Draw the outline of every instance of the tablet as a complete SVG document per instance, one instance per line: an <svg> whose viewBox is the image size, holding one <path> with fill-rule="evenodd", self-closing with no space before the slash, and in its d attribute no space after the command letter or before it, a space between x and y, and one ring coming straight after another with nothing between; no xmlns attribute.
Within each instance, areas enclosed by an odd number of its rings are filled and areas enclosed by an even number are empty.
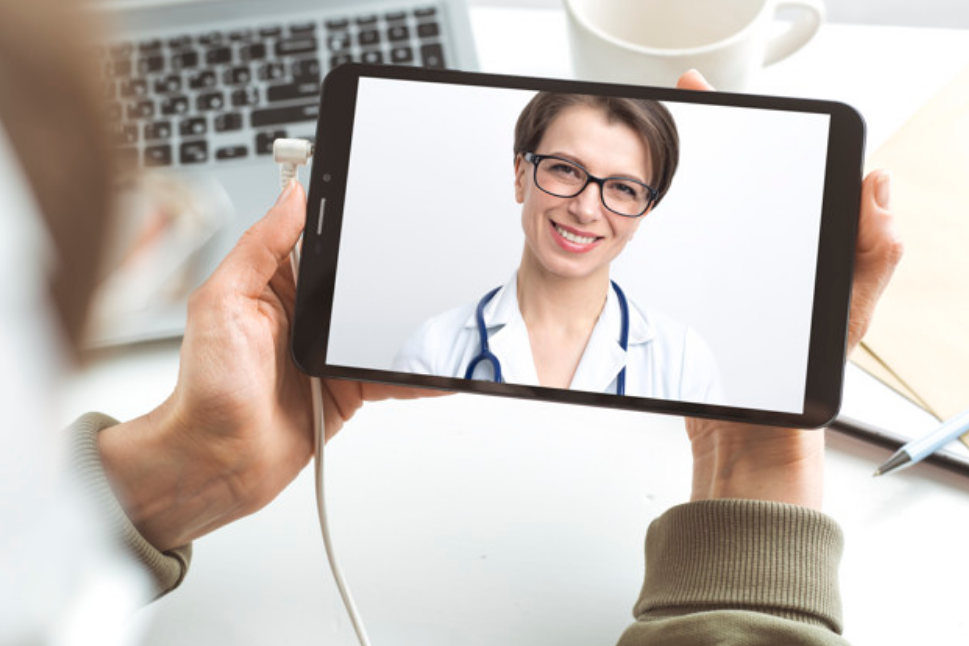
<svg viewBox="0 0 969 646"><path fill-rule="evenodd" d="M310 375L789 426L820 427L835 417L840 406L850 294L861 190L864 126L859 114L844 104L822 101L379 66L344 65L329 73L323 85L296 301L292 349L296 363Z"/></svg>

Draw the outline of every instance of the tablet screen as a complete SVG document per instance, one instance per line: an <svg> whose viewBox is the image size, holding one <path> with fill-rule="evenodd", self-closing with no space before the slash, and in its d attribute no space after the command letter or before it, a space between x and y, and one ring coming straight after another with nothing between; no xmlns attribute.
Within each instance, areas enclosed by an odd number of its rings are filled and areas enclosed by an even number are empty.
<svg viewBox="0 0 969 646"><path fill-rule="evenodd" d="M325 365L357 375L411 375L539 387L679 404L805 414L815 309L832 115L822 112L664 100L599 100L587 94L363 76L358 80L346 166L325 348Z"/></svg>

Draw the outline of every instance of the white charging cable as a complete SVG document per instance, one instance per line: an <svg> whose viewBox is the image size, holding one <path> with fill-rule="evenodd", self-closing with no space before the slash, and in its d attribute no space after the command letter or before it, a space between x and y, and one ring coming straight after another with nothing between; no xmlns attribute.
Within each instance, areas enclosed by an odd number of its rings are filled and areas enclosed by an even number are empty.
<svg viewBox="0 0 969 646"><path fill-rule="evenodd" d="M329 564L342 599L361 646L370 646L370 642L365 630L363 623L344 578L333 548L328 526L325 503L324 486L324 454L325 438L324 413L321 380L316 377L310 377L314 435L315 483L317 512ZM274 158L279 165L281 189L285 189L289 182L298 180L298 166L306 164L312 157L314 150L313 146L309 141L296 139L276 139L273 146ZM299 242L289 256L295 282L298 273L300 247Z"/></svg>

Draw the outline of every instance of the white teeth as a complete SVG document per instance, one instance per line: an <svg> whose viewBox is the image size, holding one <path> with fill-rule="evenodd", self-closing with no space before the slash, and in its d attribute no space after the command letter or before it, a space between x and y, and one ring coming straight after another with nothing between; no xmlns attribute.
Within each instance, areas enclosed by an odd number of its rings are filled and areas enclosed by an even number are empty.
<svg viewBox="0 0 969 646"><path fill-rule="evenodd" d="M577 235L570 232L555 224L555 229L561 236L570 241L577 244L590 244L596 240L596 237L590 237Z"/></svg>

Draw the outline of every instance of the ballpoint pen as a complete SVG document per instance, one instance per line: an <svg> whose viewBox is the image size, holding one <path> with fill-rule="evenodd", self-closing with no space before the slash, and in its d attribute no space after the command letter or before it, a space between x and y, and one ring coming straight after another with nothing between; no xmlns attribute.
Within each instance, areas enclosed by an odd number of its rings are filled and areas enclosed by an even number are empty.
<svg viewBox="0 0 969 646"><path fill-rule="evenodd" d="M917 463L933 453L944 445L969 431L969 408L944 423L932 432L923 437L907 443L894 454L874 472L874 476L878 476L904 469Z"/></svg>

